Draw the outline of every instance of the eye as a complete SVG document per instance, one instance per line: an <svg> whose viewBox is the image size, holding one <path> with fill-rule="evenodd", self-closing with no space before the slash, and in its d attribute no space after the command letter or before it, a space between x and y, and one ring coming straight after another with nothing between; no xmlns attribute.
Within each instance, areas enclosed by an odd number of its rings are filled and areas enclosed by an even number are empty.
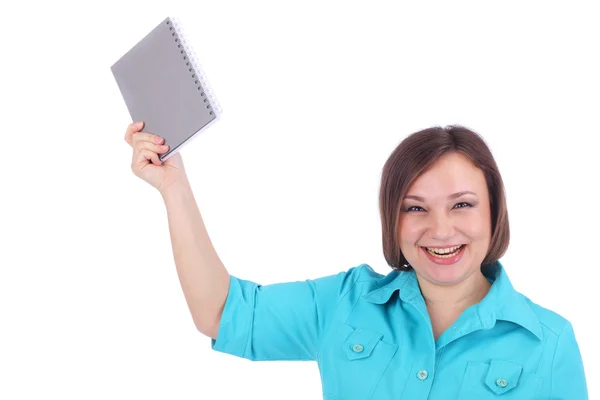
<svg viewBox="0 0 600 400"><path fill-rule="evenodd" d="M420 211L425 210L422 207L418 206L412 206L405 209L405 212Z"/></svg>
<svg viewBox="0 0 600 400"><path fill-rule="evenodd" d="M462 203L457 203L455 206L455 208L461 208L472 207L472 204L471 204L467 202L460 202Z"/></svg>

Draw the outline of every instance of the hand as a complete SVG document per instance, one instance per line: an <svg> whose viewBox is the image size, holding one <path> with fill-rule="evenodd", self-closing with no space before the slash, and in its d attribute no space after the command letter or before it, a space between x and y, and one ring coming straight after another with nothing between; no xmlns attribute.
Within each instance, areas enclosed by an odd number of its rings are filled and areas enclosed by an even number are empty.
<svg viewBox="0 0 600 400"><path fill-rule="evenodd" d="M148 133L142 132L143 126L143 122L131 123L127 128L125 136L125 140L133 149L133 155L131 167L135 175L162 192L172 185L177 182L184 181L187 179L181 155L177 153L164 162L160 161L158 155L168 151L168 146L163 145L164 139L156 135Z"/></svg>

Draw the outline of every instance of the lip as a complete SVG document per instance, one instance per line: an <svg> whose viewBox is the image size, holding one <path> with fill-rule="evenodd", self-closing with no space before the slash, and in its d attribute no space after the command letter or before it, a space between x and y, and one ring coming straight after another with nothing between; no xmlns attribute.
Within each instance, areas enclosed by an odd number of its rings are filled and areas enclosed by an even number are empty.
<svg viewBox="0 0 600 400"><path fill-rule="evenodd" d="M438 248L442 249L455 247L458 246L464 245L464 243L460 244L457 244L441 246L422 246L420 247L427 248Z"/></svg>
<svg viewBox="0 0 600 400"><path fill-rule="evenodd" d="M467 246L468 245L464 245L460 250L457 255L451 258L439 258L434 256L429 253L425 247L422 247L423 252L425 253L429 260L439 265L449 265L457 263L462 257ZM452 246L440 247L434 247L437 248L444 248L458 246L456 245Z"/></svg>

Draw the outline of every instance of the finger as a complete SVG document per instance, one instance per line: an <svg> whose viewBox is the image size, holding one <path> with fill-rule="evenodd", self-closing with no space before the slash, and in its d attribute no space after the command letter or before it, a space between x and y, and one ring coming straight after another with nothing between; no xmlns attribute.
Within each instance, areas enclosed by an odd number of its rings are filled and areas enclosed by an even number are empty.
<svg viewBox="0 0 600 400"><path fill-rule="evenodd" d="M138 121L132 123L127 127L124 139L125 139L125 141L131 145L132 143L132 137L134 133L139 132L142 128L143 130L144 122L142 121Z"/></svg>
<svg viewBox="0 0 600 400"><path fill-rule="evenodd" d="M146 149L158 154L166 153L169 149L169 145L161 145L149 142L150 141L139 141L135 144L135 148L139 150L142 149Z"/></svg>
<svg viewBox="0 0 600 400"><path fill-rule="evenodd" d="M157 144L162 144L164 140L165 139L157 135L143 132L137 132L133 134L132 141L132 146L134 147L136 146L138 142L145 142Z"/></svg>
<svg viewBox="0 0 600 400"><path fill-rule="evenodd" d="M134 166L140 165L147 165L150 160L153 164L158 166L162 164L157 154L157 153L145 148L141 148L137 152L133 162Z"/></svg>

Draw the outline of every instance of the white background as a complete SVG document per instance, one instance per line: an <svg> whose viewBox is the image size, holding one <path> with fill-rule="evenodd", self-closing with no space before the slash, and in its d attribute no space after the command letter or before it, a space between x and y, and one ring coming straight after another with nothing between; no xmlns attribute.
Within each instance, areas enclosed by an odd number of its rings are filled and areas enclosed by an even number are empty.
<svg viewBox="0 0 600 400"><path fill-rule="evenodd" d="M169 14L179 16L224 111L221 119L181 152L213 244L231 274L264 284L330 275L365 262L381 273L390 272L382 255L377 196L381 170L388 156L407 134L435 125L463 124L482 134L492 149L506 183L512 239L503 262L515 287L536 302L561 314L572 322L583 354L591 398L600 397L597 330L599 198L597 194L600 88L598 48L600 25L590 2L470 2L434 3L425 2L211 1L147 3L143 1L106 3L24 2L0 5L1 72L0 77L2 152L0 246L0 399L139 399L257 398L316 399L321 397L318 365L308 362L251 362L210 350L210 340L195 330L175 271L164 204L158 192L131 173L131 149L122 138L131 120L109 67Z"/></svg>

